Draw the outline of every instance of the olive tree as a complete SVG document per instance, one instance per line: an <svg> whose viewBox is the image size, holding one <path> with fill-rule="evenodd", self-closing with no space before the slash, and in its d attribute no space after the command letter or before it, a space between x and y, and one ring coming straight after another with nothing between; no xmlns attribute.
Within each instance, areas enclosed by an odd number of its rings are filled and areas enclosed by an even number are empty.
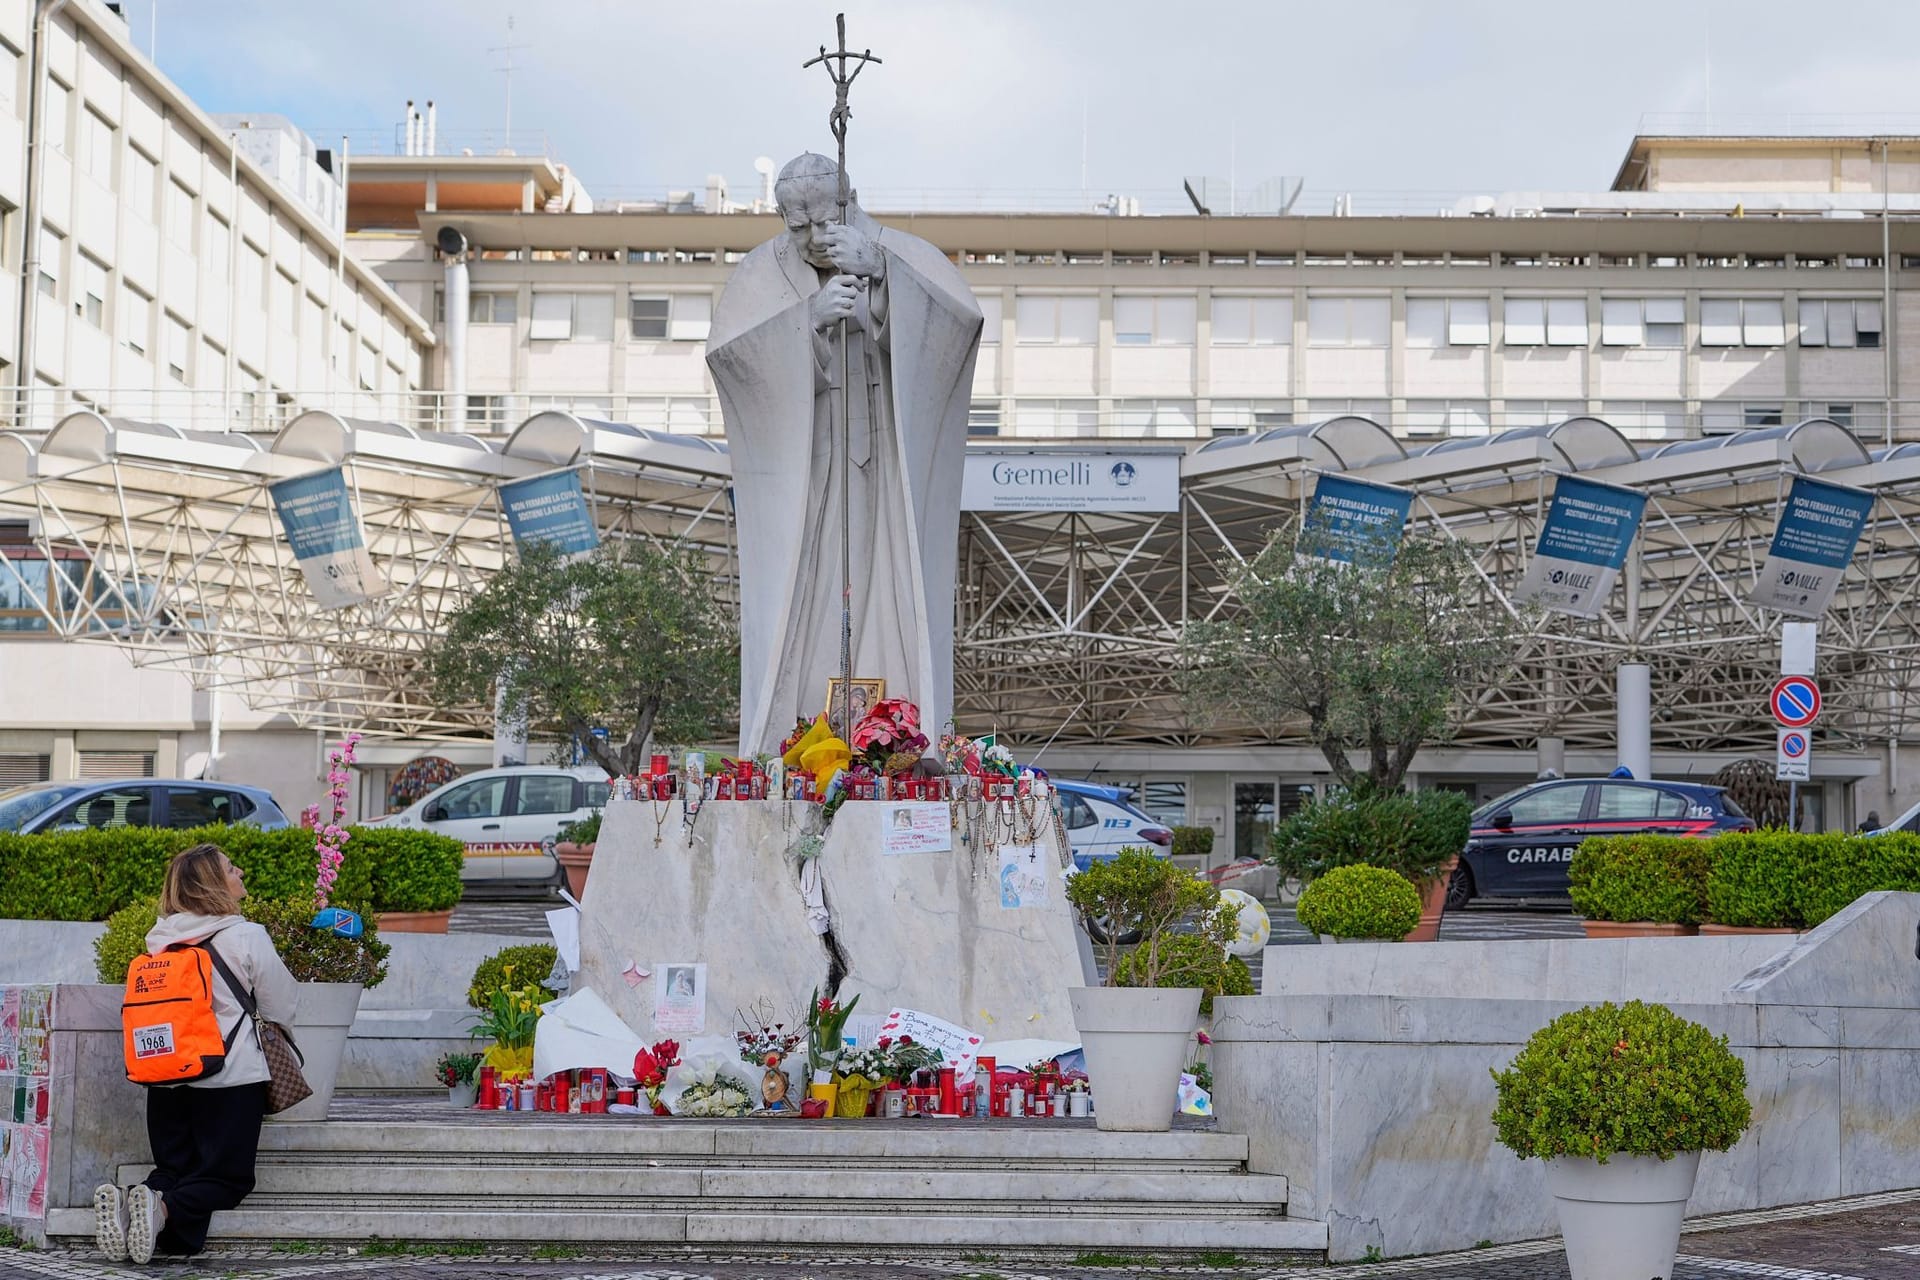
<svg viewBox="0 0 1920 1280"><path fill-rule="evenodd" d="M1219 618L1189 624L1181 638L1181 678L1190 716L1203 725L1222 718L1246 720L1274 739L1301 722L1341 785L1397 789L1420 746L1448 734L1465 694L1482 687L1509 661L1517 625L1509 611L1490 600L1468 551L1456 543L1426 536L1360 538L1312 520L1294 537L1291 528L1276 532L1259 555L1242 566L1231 580L1232 604Z"/></svg>
<svg viewBox="0 0 1920 1280"><path fill-rule="evenodd" d="M651 737L693 743L722 731L735 708L738 684L737 631L694 560L634 540L605 543L589 556L569 559L547 545L531 545L454 611L428 670L435 695L444 703L498 700L502 714L571 739L609 774L638 774ZM612 731L606 740L593 732L598 726Z"/></svg>

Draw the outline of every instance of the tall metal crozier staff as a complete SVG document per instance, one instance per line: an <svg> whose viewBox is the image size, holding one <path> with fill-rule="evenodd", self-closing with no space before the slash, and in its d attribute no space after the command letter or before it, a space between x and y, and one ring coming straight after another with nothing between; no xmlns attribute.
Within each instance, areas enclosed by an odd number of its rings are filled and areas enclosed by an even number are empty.
<svg viewBox="0 0 1920 1280"><path fill-rule="evenodd" d="M850 515L850 487L851 457L849 325L845 318L838 325L842 370L840 382L840 492L842 536L843 599L841 641L842 688L841 693L842 732L850 743L854 726L851 719L851 692L853 680L852 637L852 569ZM850 196L846 163L846 135L850 114L848 99L850 86L867 64L882 62L868 50L856 54L848 51L845 36L845 13L835 16L839 48L831 53L823 44L818 56L803 63L803 69L818 64L825 65L835 88L835 104L830 116L830 128L837 142L838 211L840 224L845 226Z"/></svg>

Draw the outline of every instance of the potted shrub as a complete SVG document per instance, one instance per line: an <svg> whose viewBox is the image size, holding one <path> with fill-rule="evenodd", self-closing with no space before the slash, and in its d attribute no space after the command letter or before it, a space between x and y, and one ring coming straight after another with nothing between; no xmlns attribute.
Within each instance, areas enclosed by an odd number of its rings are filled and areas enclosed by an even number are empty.
<svg viewBox="0 0 1920 1280"><path fill-rule="evenodd" d="M1681 837L1640 835L1589 838L1576 850L1569 869L1570 896L1589 939L1693 935L1706 910L1707 889L1714 848L1713 841Z"/></svg>
<svg viewBox="0 0 1920 1280"><path fill-rule="evenodd" d="M1777 830L1729 833L1714 839L1711 867L1708 875L1706 914L1699 926L1700 934L1794 933L1802 926L1800 880L1821 846L1851 838L1839 833L1809 836Z"/></svg>
<svg viewBox="0 0 1920 1280"><path fill-rule="evenodd" d="M1437 939L1449 882L1469 835L1471 806L1463 795L1440 791L1380 791L1365 785L1305 803L1277 827L1270 838L1271 860L1283 878L1309 882L1337 867L1362 864L1396 871L1421 893L1422 908L1408 941L1428 941Z"/></svg>
<svg viewBox="0 0 1920 1280"><path fill-rule="evenodd" d="M464 1053L449 1053L441 1055L435 1066L436 1078L448 1088L449 1104L456 1109L472 1109L477 1101L477 1074L482 1061L480 1055Z"/></svg>
<svg viewBox="0 0 1920 1280"><path fill-rule="evenodd" d="M582 899L602 820L602 812L596 809L588 817L563 825L558 834L555 846L555 854L566 875L568 890L576 901Z"/></svg>
<svg viewBox="0 0 1920 1280"><path fill-rule="evenodd" d="M1203 871L1207 869L1215 840L1215 834L1212 828L1204 826L1174 826L1172 830L1172 857L1181 865L1193 871Z"/></svg>
<svg viewBox="0 0 1920 1280"><path fill-rule="evenodd" d="M1160 957L1161 967L1156 985L1166 988L1197 987L1203 992L1198 1010L1202 1018L1211 1018L1215 996L1257 995L1249 968L1244 960L1227 952L1224 946L1210 938L1195 934L1175 934L1163 940ZM1118 967L1120 986L1145 985L1141 980L1144 958L1138 949L1121 956Z"/></svg>
<svg viewBox="0 0 1920 1280"><path fill-rule="evenodd" d="M552 973L558 958L557 948L552 943L529 943L504 948L482 960L472 975L467 999L469 1006L478 1009L490 1008L494 991L520 988L530 982L541 982Z"/></svg>
<svg viewBox="0 0 1920 1280"><path fill-rule="evenodd" d="M389 946L378 939L376 923L363 917L363 934L351 939L331 930L314 928L317 907L311 894L269 899L250 895L241 902L242 915L264 927L301 990L293 1032L304 1059L302 1070L313 1095L274 1118L297 1121L325 1119L362 991L384 979ZM145 951L144 939L157 920L157 899L141 899L108 918L106 931L96 943L96 971L101 982L123 986L133 958Z"/></svg>
<svg viewBox="0 0 1920 1280"><path fill-rule="evenodd" d="M1672 1275L1681 1224L1703 1150L1725 1151L1738 1141L1751 1119L1743 1064L1722 1038L1664 1008L1635 1001L1620 1007L1607 1003L1566 1013L1535 1033L1505 1070L1493 1072L1498 1101L1492 1117L1499 1140L1521 1158L1542 1158L1558 1211L1573 1280L1635 1280Z"/></svg>
<svg viewBox="0 0 1920 1280"><path fill-rule="evenodd" d="M1405 937L1419 922L1422 904L1421 895L1403 875L1385 868L1356 864L1333 868L1307 886L1296 905L1296 915L1302 925L1317 935L1322 943L1349 941L1397 942Z"/></svg>
<svg viewBox="0 0 1920 1280"><path fill-rule="evenodd" d="M1092 1084L1098 1096L1096 1119L1101 1130L1164 1131L1170 1129L1185 1048L1194 1030L1203 990L1200 986L1164 987L1174 974L1179 945L1169 948L1175 926L1191 918L1196 922L1195 933L1223 950L1235 930L1235 911L1221 906L1218 888L1143 848L1130 846L1070 877L1066 891L1069 902L1082 916L1107 921L1103 988L1071 988L1070 997ZM1123 975L1117 937L1136 933L1140 940Z"/></svg>
<svg viewBox="0 0 1920 1280"><path fill-rule="evenodd" d="M349 860L361 856L370 862L370 895L382 933L404 932L446 934L451 915L462 894L461 873L466 851L461 841L432 832L388 827L350 827Z"/></svg>

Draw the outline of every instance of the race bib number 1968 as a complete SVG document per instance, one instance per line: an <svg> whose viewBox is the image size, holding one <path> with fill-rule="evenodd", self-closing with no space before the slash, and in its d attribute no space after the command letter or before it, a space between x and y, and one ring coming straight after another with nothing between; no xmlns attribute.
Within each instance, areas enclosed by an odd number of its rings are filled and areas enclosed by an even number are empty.
<svg viewBox="0 0 1920 1280"><path fill-rule="evenodd" d="M159 1024L136 1029L133 1033L134 1056L141 1059L169 1055L175 1051L172 1024Z"/></svg>

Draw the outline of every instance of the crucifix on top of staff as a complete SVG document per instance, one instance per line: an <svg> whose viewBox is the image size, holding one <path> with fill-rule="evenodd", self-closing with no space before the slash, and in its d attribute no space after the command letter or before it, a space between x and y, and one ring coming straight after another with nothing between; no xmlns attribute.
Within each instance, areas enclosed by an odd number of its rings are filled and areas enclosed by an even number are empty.
<svg viewBox="0 0 1920 1280"><path fill-rule="evenodd" d="M852 558L850 476L852 465L851 433L849 325L846 318L840 319L837 332L841 366L840 391L840 497L842 572L842 603L840 648L842 733L850 742L853 730ZM850 118L849 87L868 64L882 62L868 49L856 54L849 51L846 44L845 13L836 16L838 48L832 53L822 44L818 55L802 64L803 69L817 64L825 66L835 88L835 104L830 114L830 127L837 144L837 179L839 224L846 225L850 192L846 162L846 136ZM874 421L870 404L867 423Z"/></svg>

